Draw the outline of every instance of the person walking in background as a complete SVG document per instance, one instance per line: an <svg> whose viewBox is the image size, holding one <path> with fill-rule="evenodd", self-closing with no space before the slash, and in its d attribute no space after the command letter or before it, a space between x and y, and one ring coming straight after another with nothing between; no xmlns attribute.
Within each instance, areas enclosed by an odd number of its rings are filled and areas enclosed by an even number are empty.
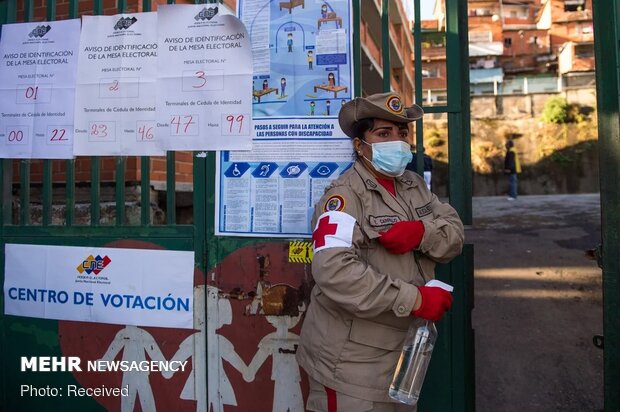
<svg viewBox="0 0 620 412"><path fill-rule="evenodd" d="M516 200L518 195L518 179L517 175L521 172L521 168L518 156L512 140L508 140L505 145L506 149L506 152L504 164L504 173L509 176L508 196L509 194L508 200Z"/></svg>

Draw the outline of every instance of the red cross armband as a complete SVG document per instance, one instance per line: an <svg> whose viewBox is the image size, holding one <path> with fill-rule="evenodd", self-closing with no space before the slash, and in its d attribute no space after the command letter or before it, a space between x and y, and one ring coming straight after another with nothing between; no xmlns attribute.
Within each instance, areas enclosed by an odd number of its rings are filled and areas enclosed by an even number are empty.
<svg viewBox="0 0 620 412"><path fill-rule="evenodd" d="M336 247L351 247L352 243L353 231L356 221L354 217L346 213L338 211L328 211L319 216L317 223L312 234L313 248L315 253L324 249Z"/></svg>

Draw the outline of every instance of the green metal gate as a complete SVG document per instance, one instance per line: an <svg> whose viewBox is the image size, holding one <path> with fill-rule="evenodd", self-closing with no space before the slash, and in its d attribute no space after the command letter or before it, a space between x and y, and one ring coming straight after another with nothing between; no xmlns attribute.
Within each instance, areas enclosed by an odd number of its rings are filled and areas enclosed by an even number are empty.
<svg viewBox="0 0 620 412"><path fill-rule="evenodd" d="M593 16L595 36L596 74L599 138L599 153L602 235L602 251L604 320L603 321L605 346L604 353L604 399L605 411L620 411L620 319L618 315L620 308L620 263L618 259L620 246L620 191L618 187L620 156L620 0L593 1Z"/></svg>
<svg viewBox="0 0 620 412"><path fill-rule="evenodd" d="M467 1L445 0L446 27L447 104L443 106L424 107L423 103L421 44L420 2L416 0L414 4L415 8L414 37L415 57L415 99L424 109L426 113L446 113L448 120L448 193L450 204L456 209L465 225L472 225L471 199L470 108L468 46ZM436 270L437 277L455 286L454 305L450 315L440 326L439 334L447 339L439 347L439 356L434 355L420 400L420 410L463 411L475 411L474 360L474 340L471 322L471 312L474 306L473 245L465 243L462 254L445 266L439 266ZM416 148L424 147L423 125L416 128ZM417 157L418 172L422 172L424 154L418 150ZM449 379L445 374L450 370Z"/></svg>
<svg viewBox="0 0 620 412"><path fill-rule="evenodd" d="M147 157L132 159L118 157L114 159L116 176L113 192L113 220L103 219L101 203L109 187L101 184L102 159L96 157L90 158L90 182L86 188L76 183L76 162L80 160L1 160L0 179L2 202L0 209L0 246L3 252L5 243L25 243L85 246L102 246L118 240L142 241L172 250L194 250L196 258L195 265L203 280L206 273L218 273L218 266L226 257L247 247L258 247L266 243L282 243L284 250L288 241L269 239L218 237L214 235L215 197L215 154L211 152L205 157L193 155L192 224L177 224L176 208L175 152L166 155L165 218L162 224L154 223L150 203L150 187L151 158ZM474 411L474 352L471 313L473 306L473 245L468 244L461 255L452 262L437 269L438 276L456 287L453 311L439 326L441 340L436 349L422 397L420 410L454 411ZM448 81L447 105L423 107L421 61L417 57L415 71L415 100L429 113L446 113L448 118L449 146L449 199L466 225L471 224L471 183L466 3L458 0L446 0L446 38ZM52 379L46 374L19 372L18 358L24 355L61 356L58 321L5 316L0 313L0 403L7 411L44 407L54 410L98 410L102 407L91 398L21 398L18 386L25 383L44 387L53 380L55 384L77 383L70 373L56 373ZM140 165L138 221L129 222L126 205L128 195L126 183L127 162L135 159ZM368 5L365 1L353 0L356 71L355 88L359 94L363 87L360 74L360 8ZM3 0L0 4L0 23L17 22L19 1ZM76 218L76 200L84 190L88 192L88 222L80 223ZM415 0L415 55L421 56L420 0ZM33 21L34 0L25 0L23 21ZM68 0L69 18L79 17L79 0ZM57 1L47 1L47 20L56 20ZM104 14L104 0L92 0L93 14ZM383 32L387 34L388 0L383 0ZM42 170L41 184L33 184L30 177L34 168ZM127 11L127 0L117 0L115 14ZM423 147L423 124L416 129L417 147ZM65 173L65 181L54 183L52 177L61 168ZM58 212L53 206L52 198L63 199L64 211ZM389 51L384 50L384 73L389 77ZM0 256L0 281L4 281L4 252ZM143 0L142 11L151 11L151 1ZM40 221L31 222L32 213L40 214ZM418 152L418 165L422 165L422 153ZM0 295L0 308L4 306ZM383 86L389 88L389 80Z"/></svg>

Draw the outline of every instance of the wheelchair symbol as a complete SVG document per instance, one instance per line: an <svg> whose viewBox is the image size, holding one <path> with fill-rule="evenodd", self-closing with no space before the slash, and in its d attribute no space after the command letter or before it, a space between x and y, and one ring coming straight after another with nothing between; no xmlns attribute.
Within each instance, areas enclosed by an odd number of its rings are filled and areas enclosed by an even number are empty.
<svg viewBox="0 0 620 412"><path fill-rule="evenodd" d="M236 162L234 165L234 168L232 172L232 175L235 176L235 177L240 175L241 173L237 166Z"/></svg>

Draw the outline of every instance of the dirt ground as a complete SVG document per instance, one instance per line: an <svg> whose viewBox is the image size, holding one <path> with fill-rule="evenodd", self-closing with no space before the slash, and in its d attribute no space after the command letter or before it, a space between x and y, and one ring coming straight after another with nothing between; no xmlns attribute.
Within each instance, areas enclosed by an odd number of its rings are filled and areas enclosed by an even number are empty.
<svg viewBox="0 0 620 412"><path fill-rule="evenodd" d="M475 330L476 368L476 406L478 412L517 411L603 411L603 352L592 344L593 335L602 333L602 274L595 261L585 259L584 250L594 248L600 241L600 207L598 194L579 195L523 196L514 202L502 197L479 197L473 199L474 225L466 231L467 243L475 244L475 308L473 312L473 326Z"/></svg>

